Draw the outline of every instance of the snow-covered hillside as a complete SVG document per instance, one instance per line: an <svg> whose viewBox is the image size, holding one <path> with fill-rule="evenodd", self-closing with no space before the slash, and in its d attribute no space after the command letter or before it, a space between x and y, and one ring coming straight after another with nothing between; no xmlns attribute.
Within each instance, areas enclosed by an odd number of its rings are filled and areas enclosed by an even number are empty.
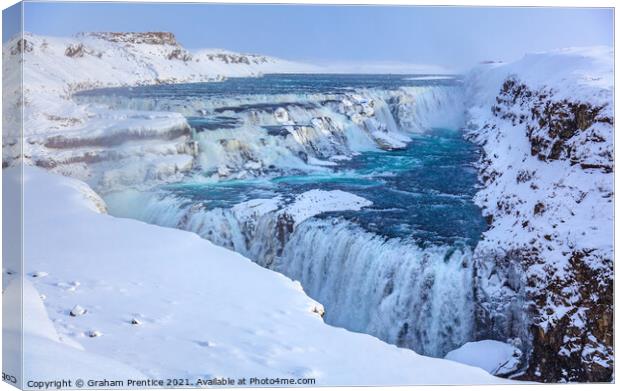
<svg viewBox="0 0 620 391"><path fill-rule="evenodd" d="M236 53L224 50L206 49L193 52L186 49L178 42L173 34L168 32L150 32L148 33L83 33L70 38L41 36L28 33L8 44L6 50L12 55L23 54L25 63L24 70L24 81L28 88L59 89L68 94L78 90L126 85L134 85L210 81L233 76L256 76L265 73L274 73L307 72L313 70L312 66L260 55Z"/></svg>
<svg viewBox="0 0 620 391"><path fill-rule="evenodd" d="M82 182L50 173L38 168L26 167L24 181L26 259L24 291L27 320L33 320L25 331L26 379L45 380L47 375L62 376L62 367L71 362L71 378L118 378L121 374L130 378L186 378L193 383L199 379L251 377L255 376L287 379L314 378L317 385L475 384L505 382L479 369L445 360L423 357L410 350L389 345L373 337L326 325L321 318L322 306L305 295L300 285L277 273L265 269L236 253L214 245L194 234L105 215L104 203ZM16 293L11 280L22 276L5 269L8 286L5 296ZM4 170L4 175L18 175L18 168Z"/></svg>
<svg viewBox="0 0 620 391"><path fill-rule="evenodd" d="M477 195L477 200L491 225L476 249L475 257L478 271L476 293L479 304L477 338L509 340L527 353L526 378L548 381L610 381L614 364L613 341L613 137L614 124L613 101L613 51L608 47L571 49L528 55L513 64L489 65L473 70L466 80L467 100L473 104L469 109L468 136L484 148L484 155L480 163L480 177L484 187Z"/></svg>

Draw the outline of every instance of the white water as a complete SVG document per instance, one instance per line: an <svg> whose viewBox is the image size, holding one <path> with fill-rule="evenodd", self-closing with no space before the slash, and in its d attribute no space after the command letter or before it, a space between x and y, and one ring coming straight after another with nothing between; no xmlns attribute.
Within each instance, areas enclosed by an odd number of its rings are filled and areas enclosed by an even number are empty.
<svg viewBox="0 0 620 391"><path fill-rule="evenodd" d="M448 247L433 247L422 249L414 244L408 244L396 239L387 240L353 227L349 224L315 220L304 223L295 231L274 268L291 278L301 281L307 293L326 306L325 318L328 323L371 334L391 343L411 348L423 354L441 356L451 349L470 340L473 326L473 274L470 261L472 252L468 249L454 250Z"/></svg>

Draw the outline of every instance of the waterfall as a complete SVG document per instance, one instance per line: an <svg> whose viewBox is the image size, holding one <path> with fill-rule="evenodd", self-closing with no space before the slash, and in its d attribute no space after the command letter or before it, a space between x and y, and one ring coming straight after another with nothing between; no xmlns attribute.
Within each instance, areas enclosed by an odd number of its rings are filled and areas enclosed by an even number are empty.
<svg viewBox="0 0 620 391"><path fill-rule="evenodd" d="M194 232L216 244L235 250L261 265L299 281L309 295L324 304L326 321L331 324L370 334L396 345L413 349L422 354L438 357L472 339L474 318L472 251L465 245L420 245L402 238L388 238L366 231L354 223L341 217L317 216L298 223L287 220L281 212L286 200L267 202L271 207L259 210L244 203L215 208L206 198L180 195L169 189L156 189L150 192L129 190L106 195L106 201L112 214ZM437 126L458 128L462 122L462 94L459 86L438 86L434 87L404 87L393 90L368 89L329 94L316 93L217 97L208 100L161 98L90 97L92 103L104 103L115 107L178 111L187 116L199 116L193 123L195 138L199 145L198 172L187 183L228 179L267 178L293 172L312 173L317 171L330 172L340 159L349 159L360 152L403 148L411 140L410 135Z"/></svg>
<svg viewBox="0 0 620 391"><path fill-rule="evenodd" d="M432 127L446 127L457 128L463 122L461 86L410 87L391 90L364 89L334 93L262 94L232 96L215 96L208 99L170 95L147 97L116 95L86 95L74 97L78 102L95 105L103 105L110 109L131 110L172 111L186 116L197 148L195 166L203 176L210 176L214 179L237 179L298 171L308 172L325 170L326 166L335 165L333 159L350 157L361 152L379 149L389 150L403 148L411 141L410 133L420 133Z"/></svg>
<svg viewBox="0 0 620 391"><path fill-rule="evenodd" d="M293 233L274 269L300 282L308 294L323 304L326 309L325 319L328 323L355 331L368 333L388 342L412 349L422 354L440 357L452 349L470 340L472 332L473 314L471 251L467 248L453 248L447 246L424 248L396 239L387 240L376 235L365 232L347 223L328 220L312 220L304 223Z"/></svg>
<svg viewBox="0 0 620 391"><path fill-rule="evenodd" d="M389 239L367 232L351 223L339 218L312 218L303 222L287 235L282 235L282 222L276 210L259 215L233 208L225 209L219 208L209 209L168 194L129 192L110 194L106 199L112 215L130 217L164 226L174 227L194 232L216 244L235 250L259 264L299 281L309 295L323 304L326 310L325 319L328 323L355 331L368 333L388 342L412 349L422 354L439 357L471 339L473 327L473 273L470 248L461 245L420 247L415 243L396 238Z"/></svg>

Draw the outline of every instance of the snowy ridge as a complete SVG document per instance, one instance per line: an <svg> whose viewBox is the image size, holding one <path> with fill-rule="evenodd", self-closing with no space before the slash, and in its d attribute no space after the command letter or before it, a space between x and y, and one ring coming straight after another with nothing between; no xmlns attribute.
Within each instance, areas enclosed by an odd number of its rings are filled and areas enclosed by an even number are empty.
<svg viewBox="0 0 620 391"><path fill-rule="evenodd" d="M449 361L420 356L412 351L391 346L373 337L325 325L320 317L321 305L306 296L300 285L279 274L262 268L236 253L214 245L190 233L158 227L131 220L111 217L100 212L82 182L25 166L25 235L30 244L27 248L26 281L28 296L36 302L42 296L45 305L26 306L29 315L43 317L48 342L39 346L40 339L27 337L25 341L32 365L27 368L26 379L56 371L58 362L66 363L92 355L102 356L103 367L92 373L91 358L71 367L71 376L98 379L116 370L131 379L185 377L191 380L227 377L237 378L255 374L262 376L288 378L315 378L317 385L350 385L496 383L505 381L491 376L482 370ZM83 352L51 342L56 337L74 340L84 348ZM84 309L76 317L68 314L77 305ZM7 169L5 175L17 175L17 169ZM64 229L56 229L61 215ZM70 243L72 252L65 251Z"/></svg>
<svg viewBox="0 0 620 391"><path fill-rule="evenodd" d="M450 360L485 369L488 372L495 375L510 375L519 370L521 363L522 352L517 348L510 344L492 340L483 340L474 342L468 342L461 347L448 353L445 358Z"/></svg>
<svg viewBox="0 0 620 391"><path fill-rule="evenodd" d="M477 200L491 225L476 249L475 256L478 271L476 293L481 305L477 314L477 337L511 341L527 354L524 377L543 381L610 381L614 364L612 315L613 293L613 51L609 48L571 49L528 55L513 64L486 66L473 70L466 81L468 101L474 102L469 109L469 136L483 146L485 153L480 163L480 177L485 187L477 194Z"/></svg>
<svg viewBox="0 0 620 391"><path fill-rule="evenodd" d="M316 189L298 195L293 202L284 209L281 213L286 214L289 218L293 220L295 225L301 224L304 221L314 216L327 212L346 210L359 210L364 207L372 205L372 202L356 195L339 190L327 191Z"/></svg>
<svg viewBox="0 0 620 391"><path fill-rule="evenodd" d="M184 48L176 40L173 33L84 33L72 38L41 36L25 33L23 38L15 39L6 46L10 54L17 55L21 51L25 62L24 73L24 82L33 88L59 89L69 94L78 90L106 87L141 85L148 84L211 81L231 76L256 76L263 73L298 72L313 70L311 66L259 55L243 54L228 51L210 50L193 53ZM109 72L100 72L103 68Z"/></svg>

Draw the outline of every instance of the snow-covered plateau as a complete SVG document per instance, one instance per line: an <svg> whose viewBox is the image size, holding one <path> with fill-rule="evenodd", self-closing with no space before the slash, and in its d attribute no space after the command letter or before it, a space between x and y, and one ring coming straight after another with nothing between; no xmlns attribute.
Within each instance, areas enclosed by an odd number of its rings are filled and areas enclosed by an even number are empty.
<svg viewBox="0 0 620 391"><path fill-rule="evenodd" d="M317 379L318 385L491 383L505 381L487 374L537 381L611 381L613 370L613 51L608 48L569 49L528 55L516 62L479 65L461 78L434 75L330 77L318 74L320 68L257 55L244 55L221 50L187 51L168 33L86 33L69 39L24 34L3 46L4 95L3 176L17 174L13 167L25 163L25 304L42 328L24 328L27 370L33 373L60 370L48 362L49 349L27 349L37 340L71 362L83 360L85 373L101 357L101 372L123 371L127 376L236 377L252 375ZM4 298L15 295L19 266L4 269ZM459 129L457 135L433 129Z"/></svg>

